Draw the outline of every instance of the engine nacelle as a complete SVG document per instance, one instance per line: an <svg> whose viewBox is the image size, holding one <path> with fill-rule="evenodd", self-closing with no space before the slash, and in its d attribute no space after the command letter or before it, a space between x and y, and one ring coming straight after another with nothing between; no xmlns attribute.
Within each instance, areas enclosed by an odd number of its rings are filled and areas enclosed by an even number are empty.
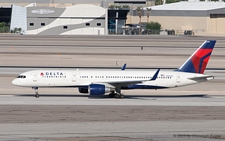
<svg viewBox="0 0 225 141"><path fill-rule="evenodd" d="M106 87L104 86L106 85L96 84L93 84L89 85L89 86L88 90L90 95L105 95L103 94L108 93L112 90L110 88Z"/></svg>
<svg viewBox="0 0 225 141"><path fill-rule="evenodd" d="M88 93L88 87L79 87L78 89L80 93Z"/></svg>

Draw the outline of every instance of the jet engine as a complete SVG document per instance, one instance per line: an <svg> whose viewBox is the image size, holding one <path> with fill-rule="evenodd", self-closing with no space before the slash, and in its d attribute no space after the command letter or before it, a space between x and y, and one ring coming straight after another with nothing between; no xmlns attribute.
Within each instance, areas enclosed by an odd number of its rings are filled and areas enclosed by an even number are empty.
<svg viewBox="0 0 225 141"><path fill-rule="evenodd" d="M104 86L106 85L98 84L90 84L88 90L90 95L105 95L103 94L108 93L112 91L111 88L107 87Z"/></svg>

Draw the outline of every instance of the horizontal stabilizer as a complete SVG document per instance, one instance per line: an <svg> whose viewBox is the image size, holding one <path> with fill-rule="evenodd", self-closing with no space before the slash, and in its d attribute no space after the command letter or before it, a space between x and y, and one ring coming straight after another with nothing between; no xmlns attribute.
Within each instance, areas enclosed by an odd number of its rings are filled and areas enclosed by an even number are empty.
<svg viewBox="0 0 225 141"><path fill-rule="evenodd" d="M193 80L197 82L202 82L214 79L214 76L207 75L207 76L196 77L190 78L188 79Z"/></svg>

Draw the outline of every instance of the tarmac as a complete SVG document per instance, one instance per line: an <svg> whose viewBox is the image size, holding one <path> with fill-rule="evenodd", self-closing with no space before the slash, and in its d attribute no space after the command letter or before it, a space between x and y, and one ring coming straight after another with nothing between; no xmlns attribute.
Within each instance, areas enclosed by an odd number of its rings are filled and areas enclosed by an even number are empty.
<svg viewBox="0 0 225 141"><path fill-rule="evenodd" d="M32 141L57 141L88 140L147 140L154 141L207 140L212 141L225 139L225 94L224 84L225 58L225 41L223 37L172 36L60 36L42 36L10 35L0 35L0 127L0 140L4 140L9 141L14 140L21 141L25 140ZM215 39L217 42L205 73L211 75L216 76L214 80L194 85L171 89L157 90L143 90L121 91L125 94L125 99L110 99L107 95L97 98L92 98L87 95L79 94L77 89L65 88L60 89L48 88L39 89L40 98L34 98L34 91L30 88L25 88L13 86L11 82L17 75L25 71L36 69L48 69L48 67L56 69L91 69L85 67L98 67L114 69L119 69L126 62L128 68L155 69L159 68L170 69L175 69L182 65L186 60L204 41L209 39Z"/></svg>

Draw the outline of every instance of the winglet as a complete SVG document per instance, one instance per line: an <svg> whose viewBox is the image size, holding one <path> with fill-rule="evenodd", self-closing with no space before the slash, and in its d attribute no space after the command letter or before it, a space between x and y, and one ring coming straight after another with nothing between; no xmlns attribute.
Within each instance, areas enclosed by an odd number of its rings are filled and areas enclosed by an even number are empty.
<svg viewBox="0 0 225 141"><path fill-rule="evenodd" d="M151 81L156 80L157 77L160 70L159 68L151 79L150 78Z"/></svg>
<svg viewBox="0 0 225 141"><path fill-rule="evenodd" d="M126 63L122 66L121 70L125 70L126 68Z"/></svg>

